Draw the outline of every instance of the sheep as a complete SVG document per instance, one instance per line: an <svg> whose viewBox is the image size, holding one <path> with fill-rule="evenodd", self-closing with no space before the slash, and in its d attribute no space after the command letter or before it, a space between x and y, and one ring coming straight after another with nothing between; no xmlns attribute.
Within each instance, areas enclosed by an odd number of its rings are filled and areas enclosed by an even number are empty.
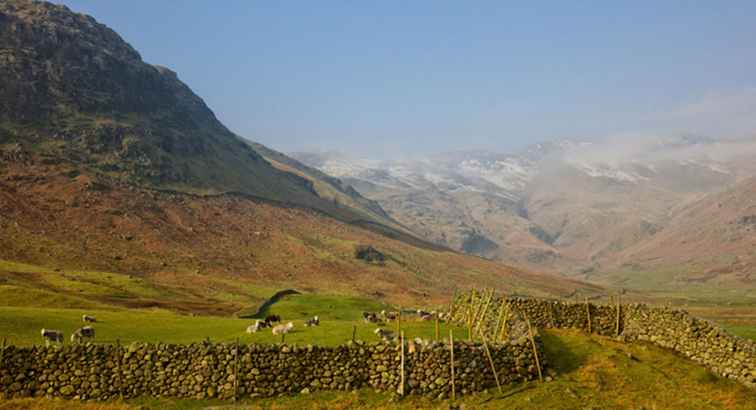
<svg viewBox="0 0 756 410"><path fill-rule="evenodd" d="M278 325L274 327L273 326L272 333L275 335L283 334L288 333L292 330L294 326L293 322L289 322L285 325Z"/></svg>
<svg viewBox="0 0 756 410"><path fill-rule="evenodd" d="M412 354L426 347L430 344L428 340L425 340L418 337L415 338L407 341L408 349L408 353Z"/></svg>
<svg viewBox="0 0 756 410"><path fill-rule="evenodd" d="M90 326L86 326L77 330L72 334L70 339L72 343L78 343L84 340L84 339L91 340L95 338L95 329Z"/></svg>
<svg viewBox="0 0 756 410"><path fill-rule="evenodd" d="M397 320L397 319L399 316L399 312L394 311L388 312L387 313L384 309L381 313L382 316L388 321Z"/></svg>
<svg viewBox="0 0 756 410"><path fill-rule="evenodd" d="M250 334L258 332L261 329L268 327L266 323L267 322L259 321L261 320L257 320L254 324L247 327L246 332Z"/></svg>
<svg viewBox="0 0 756 410"><path fill-rule="evenodd" d="M265 326L263 327L273 327L273 323L280 323L282 318L278 315L269 315L265 317L264 322Z"/></svg>
<svg viewBox="0 0 756 410"><path fill-rule="evenodd" d="M42 337L45 339L46 346L51 342L64 343L64 336L63 332L56 330L47 329L43 328L41 332Z"/></svg>
<svg viewBox="0 0 756 410"><path fill-rule="evenodd" d="M363 319L365 323L376 323L380 322L380 318L379 320L377 313L367 312L363 312Z"/></svg>
<svg viewBox="0 0 756 410"><path fill-rule="evenodd" d="M391 341L395 339L395 335L394 332L381 328L375 328L374 333L379 337L385 341Z"/></svg>
<svg viewBox="0 0 756 410"><path fill-rule="evenodd" d="M319 326L319 318L320 317L316 316L312 318L307 320L305 323L305 327Z"/></svg>
<svg viewBox="0 0 756 410"><path fill-rule="evenodd" d="M95 317L84 314L82 317L82 321L86 323L96 323L97 321Z"/></svg>

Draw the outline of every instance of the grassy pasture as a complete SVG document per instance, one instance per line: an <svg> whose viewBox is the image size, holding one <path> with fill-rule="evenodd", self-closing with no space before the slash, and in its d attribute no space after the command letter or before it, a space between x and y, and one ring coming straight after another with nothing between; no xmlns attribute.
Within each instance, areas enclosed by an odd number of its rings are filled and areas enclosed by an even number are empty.
<svg viewBox="0 0 756 410"><path fill-rule="evenodd" d="M246 334L245 329L255 320L212 316L189 316L163 310L112 309L108 310L92 309L64 309L21 307L0 307L0 338L6 338L9 344L26 345L43 343L39 332L43 327L61 330L68 336L76 329L82 326L81 317L85 313L96 317L97 343L113 343L119 339L121 343L142 342L185 343L198 342L209 338L214 342L234 342L238 337L241 343L280 343L280 337L272 335L268 328L255 334ZM273 305L268 313L280 315L284 321L292 321L295 325L294 330L286 336L286 343L329 345L338 345L351 340L354 327L357 339L370 341L378 339L373 333L377 325L364 323L361 318L362 311L375 311L389 307L367 299L317 295L290 295ZM435 323L423 322L407 317L401 323L407 337L433 338L435 333ZM321 319L321 326L309 328L304 327L304 321L316 315ZM448 334L449 326L441 323L441 334ZM387 323L389 329L395 329L395 323ZM454 327L460 336L464 329Z"/></svg>

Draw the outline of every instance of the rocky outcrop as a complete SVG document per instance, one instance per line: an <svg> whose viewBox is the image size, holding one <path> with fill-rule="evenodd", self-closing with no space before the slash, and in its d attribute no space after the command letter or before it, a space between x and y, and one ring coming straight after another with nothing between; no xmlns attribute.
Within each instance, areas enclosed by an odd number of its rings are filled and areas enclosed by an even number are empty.
<svg viewBox="0 0 756 410"><path fill-rule="evenodd" d="M376 249L371 245L359 245L355 247L355 258L371 263L376 263L380 264L386 261L386 256L381 252Z"/></svg>

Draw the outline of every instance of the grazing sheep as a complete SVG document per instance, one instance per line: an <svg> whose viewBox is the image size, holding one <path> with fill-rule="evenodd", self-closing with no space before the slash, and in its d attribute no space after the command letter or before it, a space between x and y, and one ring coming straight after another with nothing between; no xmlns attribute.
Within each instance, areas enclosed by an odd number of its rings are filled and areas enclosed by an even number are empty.
<svg viewBox="0 0 756 410"><path fill-rule="evenodd" d="M293 329L294 325L292 322L289 322L285 325L278 325L274 327L273 326L272 333L275 335L283 334L288 333Z"/></svg>
<svg viewBox="0 0 756 410"><path fill-rule="evenodd" d="M264 322L265 326L263 327L273 327L273 323L280 323L282 318L278 315L269 315L265 317Z"/></svg>
<svg viewBox="0 0 756 410"><path fill-rule="evenodd" d="M45 329L43 328L40 333L45 340L47 346L51 342L64 343L64 336L63 332L55 330Z"/></svg>
<svg viewBox="0 0 756 410"><path fill-rule="evenodd" d="M72 334L70 339L72 343L81 343L84 339L91 340L95 338L95 329L90 326L86 326L77 330Z"/></svg>
<svg viewBox="0 0 756 410"><path fill-rule="evenodd" d="M394 332L381 328L375 328L374 333L379 337L385 341L392 341L396 339Z"/></svg>
<svg viewBox="0 0 756 410"><path fill-rule="evenodd" d="M365 323L377 323L381 321L376 313L368 312L363 312L363 319Z"/></svg>
<svg viewBox="0 0 756 410"><path fill-rule="evenodd" d="M96 323L96 321L97 321L95 317L91 316L85 314L85 315L82 316L82 321L86 323Z"/></svg>
<svg viewBox="0 0 756 410"><path fill-rule="evenodd" d="M320 317L316 316L312 318L307 320L305 323L305 327L319 326L319 318Z"/></svg>
<svg viewBox="0 0 756 410"><path fill-rule="evenodd" d="M397 320L397 319L399 316L399 312L394 311L388 312L387 313L384 309L381 313L382 316L388 321Z"/></svg>
<svg viewBox="0 0 756 410"><path fill-rule="evenodd" d="M250 334L255 333L262 329L266 327L268 327L266 323L259 320L257 320L254 324L247 327L246 332Z"/></svg>

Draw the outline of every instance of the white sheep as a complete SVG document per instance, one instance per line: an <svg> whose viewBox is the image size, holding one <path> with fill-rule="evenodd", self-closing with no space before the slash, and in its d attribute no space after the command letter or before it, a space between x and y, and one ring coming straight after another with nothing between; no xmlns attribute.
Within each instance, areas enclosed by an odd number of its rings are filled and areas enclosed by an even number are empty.
<svg viewBox="0 0 756 410"><path fill-rule="evenodd" d="M385 341L395 340L395 336L394 332L381 328L375 328L374 333Z"/></svg>
<svg viewBox="0 0 756 410"><path fill-rule="evenodd" d="M86 323L96 323L96 321L97 321L95 317L84 314L82 317L82 321Z"/></svg>
<svg viewBox="0 0 756 410"><path fill-rule="evenodd" d="M260 321L261 320L257 320L254 324L247 327L246 332L249 334L255 333L259 331L261 329L265 327L266 327L265 323Z"/></svg>
<svg viewBox="0 0 756 410"><path fill-rule="evenodd" d="M287 324L283 325L278 325L274 327L273 326L272 333L275 335L283 334L288 333L292 330L294 326L293 322L288 322Z"/></svg>

